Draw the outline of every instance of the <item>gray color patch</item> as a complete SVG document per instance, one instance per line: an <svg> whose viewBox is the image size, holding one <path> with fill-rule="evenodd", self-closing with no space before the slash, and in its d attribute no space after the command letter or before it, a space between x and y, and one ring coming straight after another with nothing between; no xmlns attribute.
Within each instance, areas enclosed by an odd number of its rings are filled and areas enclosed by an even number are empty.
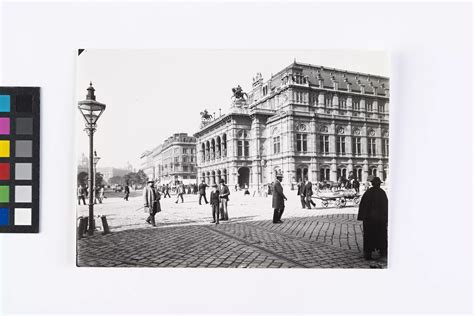
<svg viewBox="0 0 474 316"><path fill-rule="evenodd" d="M16 163L15 166L15 180L31 180L32 178L32 164L30 163Z"/></svg>
<svg viewBox="0 0 474 316"><path fill-rule="evenodd" d="M32 141L30 140L18 140L17 142L16 140L15 152L15 156L18 157L32 157Z"/></svg>

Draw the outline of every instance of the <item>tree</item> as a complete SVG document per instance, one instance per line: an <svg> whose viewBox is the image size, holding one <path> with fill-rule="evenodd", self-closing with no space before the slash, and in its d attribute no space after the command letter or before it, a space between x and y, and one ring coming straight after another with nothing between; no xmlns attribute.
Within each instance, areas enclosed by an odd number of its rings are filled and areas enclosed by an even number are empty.
<svg viewBox="0 0 474 316"><path fill-rule="evenodd" d="M88 173L83 171L81 172L79 172L77 176L77 181L78 185L81 185L85 187L87 185L88 177Z"/></svg>
<svg viewBox="0 0 474 316"><path fill-rule="evenodd" d="M113 185L118 184L123 184L124 182L124 178L120 176L114 176L110 178L108 182Z"/></svg>
<svg viewBox="0 0 474 316"><path fill-rule="evenodd" d="M100 172L96 172L95 177L95 184L93 184L97 187L101 186L103 184L104 180L103 181L103 176Z"/></svg>
<svg viewBox="0 0 474 316"><path fill-rule="evenodd" d="M144 171L140 169L137 173L137 184L141 185L145 185L148 178L148 177L144 172Z"/></svg>

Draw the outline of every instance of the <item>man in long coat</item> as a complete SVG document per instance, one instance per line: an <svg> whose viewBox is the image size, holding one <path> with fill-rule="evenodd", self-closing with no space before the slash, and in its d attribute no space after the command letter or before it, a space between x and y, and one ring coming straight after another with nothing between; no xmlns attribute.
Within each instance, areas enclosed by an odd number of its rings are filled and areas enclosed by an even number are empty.
<svg viewBox="0 0 474 316"><path fill-rule="evenodd" d="M367 190L362 197L359 207L359 210L357 219L363 221L363 247L365 259L369 260L373 259L371 255L374 250L379 249L381 257L385 257L387 254L387 235L388 213L388 199L384 190L380 188L381 180L377 176L371 181L372 187Z"/></svg>
<svg viewBox="0 0 474 316"><path fill-rule="evenodd" d="M148 218L145 221L153 226L156 226L155 219L155 215L156 213L161 211L161 208L159 200L160 200L160 195L158 191L154 188L154 182L153 180L149 180L146 187L144 188L143 193L144 205L145 209L147 209L149 214Z"/></svg>
<svg viewBox="0 0 474 316"><path fill-rule="evenodd" d="M304 194L305 198L306 206L308 209L311 209L311 205L316 206L314 202L312 200L313 191L312 188L312 183L307 179L306 178L306 183L304 187Z"/></svg>
<svg viewBox="0 0 474 316"><path fill-rule="evenodd" d="M225 183L224 179L220 179L220 185L219 189L220 197L219 195L220 200L221 220L228 220L228 203L230 192L229 188L228 187Z"/></svg>
<svg viewBox="0 0 474 316"><path fill-rule="evenodd" d="M276 179L273 186L273 191L272 206L274 209L273 220L273 224L282 223L281 218L284 211L285 206L284 204L284 200L288 200L287 199L283 192L283 188L281 184L282 178L283 180L283 176L280 172L276 175Z"/></svg>
<svg viewBox="0 0 474 316"><path fill-rule="evenodd" d="M206 184L204 180L203 179L201 185L200 183L198 188L199 190L199 205L201 205L201 199L204 198L205 203L208 204L208 202L206 196L206 189L208 185Z"/></svg>

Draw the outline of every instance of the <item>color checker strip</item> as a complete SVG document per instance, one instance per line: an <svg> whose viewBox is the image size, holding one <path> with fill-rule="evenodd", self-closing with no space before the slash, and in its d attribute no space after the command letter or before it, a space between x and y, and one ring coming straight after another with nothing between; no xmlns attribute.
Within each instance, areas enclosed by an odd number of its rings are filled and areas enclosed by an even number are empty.
<svg viewBox="0 0 474 316"><path fill-rule="evenodd" d="M39 215L40 135L40 89L36 87L0 87L0 233L37 233L39 229Z"/></svg>

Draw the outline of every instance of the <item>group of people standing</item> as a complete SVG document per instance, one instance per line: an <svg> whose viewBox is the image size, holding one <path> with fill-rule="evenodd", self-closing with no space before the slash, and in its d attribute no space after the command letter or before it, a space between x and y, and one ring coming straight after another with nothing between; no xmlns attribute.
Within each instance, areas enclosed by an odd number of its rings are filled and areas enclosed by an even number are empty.
<svg viewBox="0 0 474 316"><path fill-rule="evenodd" d="M83 203L83 205L86 205L86 200L89 196L89 187L87 186L79 185L77 189L77 193L78 205L81 205L81 200ZM93 199L94 197L94 204L98 203L102 203L105 198L105 187L102 185L96 188L95 187Z"/></svg>
<svg viewBox="0 0 474 316"><path fill-rule="evenodd" d="M372 260L372 254L374 250L379 250L380 256L384 258L387 254L388 197L384 190L380 188L382 182L379 177L374 177L371 181L372 187L367 190L362 197L359 207L357 219L363 221L363 246L364 258L368 260ZM199 204L200 206L203 198L205 203L211 205L212 215L213 219L212 223L219 224L219 222L228 220L228 204L230 191L224 180L220 179L219 185L213 183L208 203L206 195L206 189L208 186L204 181L198 186L199 194ZM273 224L279 224L283 223L282 218L285 208L285 202L287 199L282 185L283 175L278 173L272 187ZM144 205L147 210L149 215L146 222L156 227L155 214L161 211L160 200L161 196L159 191L154 188L154 182L149 180L143 192ZM298 187L298 193L302 207L310 209L316 205L311 198L313 194L312 184L308 179L305 182L301 181ZM178 198L181 193L178 190Z"/></svg>

